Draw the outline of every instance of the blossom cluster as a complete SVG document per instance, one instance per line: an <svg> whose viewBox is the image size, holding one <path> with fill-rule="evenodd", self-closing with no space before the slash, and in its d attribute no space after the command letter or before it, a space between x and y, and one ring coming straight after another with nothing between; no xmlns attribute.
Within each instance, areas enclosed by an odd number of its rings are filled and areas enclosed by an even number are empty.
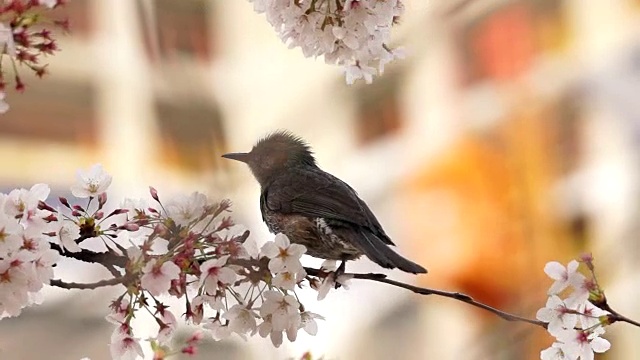
<svg viewBox="0 0 640 360"><path fill-rule="evenodd" d="M196 193L161 202L156 190L151 188L151 196L159 206L155 208L138 201L128 201L127 222L136 225L129 237L133 245L126 250L127 258L126 273L133 276L124 293L113 302L112 313L106 318L117 325L111 340L111 356L116 359L130 359L142 354L139 339L135 337L131 321L138 310L145 309L152 313L158 325L158 334L152 341L155 359L161 359L176 352L193 353L196 348L191 342L181 349L171 349L169 341L178 323L175 313L180 310L188 322L201 327L201 331L219 341L234 334L244 338L258 334L263 337L269 337L275 346L281 346L285 334L290 341L295 341L299 329L313 335L318 331L315 320L322 317L307 310L298 300L295 292L305 279L309 279L299 260L306 250L302 245L292 244L286 236L279 234L260 249L254 241L248 238L248 231L239 233L229 217L222 216L231 207L228 201L212 202L204 194ZM159 298L168 295L183 300L183 310L171 309Z"/></svg>
<svg viewBox="0 0 640 360"><path fill-rule="evenodd" d="M265 14L268 21L274 28L283 42L288 43L290 48L300 47L306 57L324 56L325 63L344 66L347 84L352 84L359 79L364 79L366 83L371 83L374 75L383 73L385 65L395 59L404 57L402 49L392 49L388 46L392 27L403 13L405 7L400 0L249 0L254 6L256 12Z"/></svg>
<svg viewBox="0 0 640 360"><path fill-rule="evenodd" d="M83 256L96 253L85 249L83 242L102 243L107 252L100 254L111 260L99 262L112 272L115 281L124 285L123 293L113 301L107 320L116 325L110 340L111 355L115 359L135 359L143 354L140 338L136 336L131 320L142 310L151 314L158 326L158 334L148 340L156 360L178 353L195 354L199 341L206 335L218 340L237 334L242 338L255 335L269 337L275 346L281 346L284 336L294 342L300 329L314 335L318 331L316 320L323 317L307 310L299 301L296 291L307 283L323 297L337 284L346 285L346 275L332 276L329 268L314 277L307 274L299 260L306 251L304 246L291 243L285 235L279 234L260 248L247 231L240 231L229 216L230 201L213 201L199 192L162 201L156 189L150 188L151 201L126 199L115 209L109 211L107 191L113 179L99 164L78 172L76 182L71 188L72 200L61 196L56 207L47 204L50 188L43 184L34 185L31 189L16 189L7 194L0 194L0 316L16 316L36 299L41 289L53 279L54 264L63 256L86 260ZM185 321L200 327L178 350L170 347L172 336L179 323L177 314L183 314ZM171 308L165 302L171 297L185 305L181 309ZM63 281L56 280L58 286L67 286Z"/></svg>
<svg viewBox="0 0 640 360"><path fill-rule="evenodd" d="M52 32L51 26L59 28L65 31L69 31L69 20L51 20L45 15L47 11L64 5L67 0L4 0L0 6L0 63L7 56L12 66L15 91L21 92L25 90L25 83L20 75L18 65L22 65L40 78L47 73L47 65L40 63L43 56L54 54L59 48ZM7 83L7 74L5 68L0 67L0 114L5 112L10 108L4 100Z"/></svg>
<svg viewBox="0 0 640 360"><path fill-rule="evenodd" d="M595 353L606 352L610 347L610 343L601 337L605 332L605 326L609 324L609 312L602 309L606 303L603 292L598 285L595 275L591 255L586 255L581 259L592 274L588 277L578 271L580 263L573 259L566 267L557 262L550 262L546 264L544 271L550 277L555 280L548 292L549 296L545 307L539 310L536 315L537 319L546 323L548 332L556 338L552 346L542 351L541 360L592 360Z"/></svg>
<svg viewBox="0 0 640 360"><path fill-rule="evenodd" d="M0 317L20 315L22 309L38 300L39 291L54 277L53 266L60 258L60 254L80 252L81 248L78 243L87 239L100 236L113 237L127 226L119 227L113 223L101 230L104 221L117 215L117 211L105 216L102 208L107 200L105 190L111 182L111 177L104 173L101 166L97 165L87 172L79 172L77 182L71 189L75 197L92 199L96 195L98 200L93 211L89 212L80 205L72 205L64 198L59 199L61 206L55 208L46 203L50 190L49 185L37 184L28 189L16 189L7 194L0 194Z"/></svg>
<svg viewBox="0 0 640 360"><path fill-rule="evenodd" d="M46 199L50 191L49 186L42 184L38 184L29 189L16 189L7 194L0 194L0 318L19 315L25 306L38 301L38 294L44 284L48 284L53 275L53 265L59 258L59 253L51 249L46 233L54 233L61 227L61 222L51 215L50 211L42 209L39 205Z"/></svg>

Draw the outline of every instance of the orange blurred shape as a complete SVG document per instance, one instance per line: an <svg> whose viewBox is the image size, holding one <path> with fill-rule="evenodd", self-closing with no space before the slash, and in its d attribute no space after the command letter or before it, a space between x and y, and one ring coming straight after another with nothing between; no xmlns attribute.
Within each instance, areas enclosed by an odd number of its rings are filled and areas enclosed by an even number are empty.
<svg viewBox="0 0 640 360"><path fill-rule="evenodd" d="M465 292L481 301L497 307L505 308L520 303L520 298L544 296L544 287L550 285L542 270L547 261L560 258L567 248L567 241L549 203L554 169L554 159L550 156L548 136L553 131L534 118L526 118L507 122L493 129L490 137L468 136L459 141L433 162L427 164L414 175L403 189L403 223L409 237L417 248L413 259L424 265L431 271L428 276L420 278L425 286L434 286Z"/></svg>
<svg viewBox="0 0 640 360"><path fill-rule="evenodd" d="M483 72L489 77L503 80L513 78L529 68L533 57L535 48L533 22L531 10L527 4L513 4L491 14L474 30L473 39L473 47L480 62Z"/></svg>

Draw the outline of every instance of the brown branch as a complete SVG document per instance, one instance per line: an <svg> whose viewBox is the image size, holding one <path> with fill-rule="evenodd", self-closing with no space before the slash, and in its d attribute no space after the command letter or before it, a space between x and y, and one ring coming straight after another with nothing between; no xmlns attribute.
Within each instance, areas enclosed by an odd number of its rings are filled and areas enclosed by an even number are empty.
<svg viewBox="0 0 640 360"><path fill-rule="evenodd" d="M122 284L127 284L131 280L131 276L122 276L109 279L99 281L92 283L74 283L64 282L58 279L53 279L50 281L50 285L66 289L95 289L101 287L112 286Z"/></svg>
<svg viewBox="0 0 640 360"><path fill-rule="evenodd" d="M449 298L466 303L472 306L483 309L492 313L507 321L516 321L523 322L546 328L547 324L541 321L531 319L512 314L495 308L475 300L471 296L457 292L450 292L434 289L420 287L412 285L389 279L384 274L374 273L345 273L344 275L353 276L351 278L367 280L384 283L409 290L420 295L435 295ZM324 277L326 273L318 269L304 267L308 275Z"/></svg>
<svg viewBox="0 0 640 360"><path fill-rule="evenodd" d="M602 309L611 313L607 315L608 320L609 324L612 324L616 322L625 322L635 326L640 327L640 322L636 321L625 316L617 312L610 307L606 301L605 301L603 305L604 306L597 306L603 304L593 304Z"/></svg>
<svg viewBox="0 0 640 360"><path fill-rule="evenodd" d="M51 243L51 248L59 252L63 256L85 262L101 264L111 271L109 268L113 266L124 268L127 261L126 257L115 254L112 252L97 252L85 249L78 252L74 252L64 251L58 244Z"/></svg>

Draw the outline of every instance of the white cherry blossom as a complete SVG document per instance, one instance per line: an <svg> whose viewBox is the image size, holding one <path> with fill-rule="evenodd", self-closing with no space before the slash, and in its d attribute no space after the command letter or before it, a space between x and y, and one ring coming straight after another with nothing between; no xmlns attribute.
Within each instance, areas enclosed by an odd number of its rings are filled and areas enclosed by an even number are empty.
<svg viewBox="0 0 640 360"><path fill-rule="evenodd" d="M296 273L286 271L280 272L273 278L272 283L273 285L282 289L293 291L295 288L296 284L303 280L306 276L306 272L303 268Z"/></svg>
<svg viewBox="0 0 640 360"><path fill-rule="evenodd" d="M400 0L379 1L373 0L308 1L272 0L248 0L253 3L256 12L265 14L267 20L274 28L283 42L287 43L290 48L300 47L305 57L324 57L326 63L339 65L345 67L347 83L351 84L360 78L371 83L375 74L382 73L385 64L397 58L403 55L388 46L394 21L404 13L404 6Z"/></svg>
<svg viewBox="0 0 640 360"><path fill-rule="evenodd" d="M229 330L240 335L244 335L247 333L254 333L257 329L257 321L256 323L257 314L253 310L249 309L244 305L238 304L232 306L228 311L224 313L223 318L229 321Z"/></svg>
<svg viewBox="0 0 640 360"><path fill-rule="evenodd" d="M564 301L557 296L554 295L549 297L545 307L537 311L536 318L539 320L548 323L548 331L552 334L558 333L560 330L572 328L576 325L578 318L577 314L574 313L576 309L573 309L567 306Z"/></svg>
<svg viewBox="0 0 640 360"><path fill-rule="evenodd" d="M568 355L571 359L590 360L594 360L594 353L601 353L607 351L611 345L606 339L599 337L603 331L596 331L589 333L588 331L569 329L568 330L564 330L556 336L558 342L562 344L561 347L564 353Z"/></svg>
<svg viewBox="0 0 640 360"><path fill-rule="evenodd" d="M205 206L207 203L207 198L203 193L195 192L188 196L178 196L171 199L165 206L167 212L167 216L171 218L178 225L183 226L187 226L195 220L199 219L204 214Z"/></svg>
<svg viewBox="0 0 640 360"><path fill-rule="evenodd" d="M567 266L566 268L558 262L549 262L545 265L544 272L555 281L547 293L550 295L558 294L571 285L576 285L585 279L583 275L577 271L579 264L576 260L572 260Z"/></svg>
<svg viewBox="0 0 640 360"><path fill-rule="evenodd" d="M224 256L219 258L208 260L200 266L201 273L199 281L199 287L204 287L205 292L211 294L215 294L219 288L219 284L228 285L234 282L236 278L236 273L231 269L225 265L229 256Z"/></svg>
<svg viewBox="0 0 640 360"><path fill-rule="evenodd" d="M343 274L336 277L336 272L331 272L325 277L319 287L316 289L318 292L317 300L323 300L327 295L330 290L335 287L336 284L340 284L344 289L348 289L350 284L350 279L354 276Z"/></svg>
<svg viewBox="0 0 640 360"><path fill-rule="evenodd" d="M151 259L143 268L143 274L141 278L141 283L142 287L154 296L158 296L163 293L168 291L171 285L171 281L177 279L180 273L180 269L176 264L171 261L166 261L159 264L156 259Z"/></svg>
<svg viewBox="0 0 640 360"><path fill-rule="evenodd" d="M3 209L6 214L12 217L19 218L25 220L34 215L37 210L39 202L46 200L50 192L49 186L45 184L34 184L29 190L22 188L13 190L4 197Z"/></svg>
<svg viewBox="0 0 640 360"><path fill-rule="evenodd" d="M80 246L76 243L76 239L80 238L80 230L77 224L70 221L63 220L59 220L55 223L51 225L56 233L56 238L60 246L65 250L71 252L78 252L82 250Z"/></svg>
<svg viewBox="0 0 640 360"><path fill-rule="evenodd" d="M112 181L112 176L105 172L101 164L94 164L88 171L78 170L76 177L76 183L70 188L73 195L79 198L83 198L94 197L106 192Z"/></svg>
<svg viewBox="0 0 640 360"><path fill-rule="evenodd" d="M120 333L119 329L117 329L112 336L110 346L110 351L112 359L117 360L134 360L143 357L143 351L138 339L126 334L124 335Z"/></svg>
<svg viewBox="0 0 640 360"><path fill-rule="evenodd" d="M310 335L316 335L318 331L318 326L315 319L325 320L322 316L309 311L301 312L301 328Z"/></svg>
<svg viewBox="0 0 640 360"><path fill-rule="evenodd" d="M556 342L552 344L552 346L546 349L542 350L540 356L541 360L575 360L572 358L568 356L563 349L564 344Z"/></svg>
<svg viewBox="0 0 640 360"><path fill-rule="evenodd" d="M264 301L260 309L260 315L264 318L269 315L272 316L271 321L275 330L283 331L288 328L288 323L291 319L291 315L299 317L299 310L298 312L299 305L298 301L292 295L285 295L278 291L272 290L268 290L263 293Z"/></svg>
<svg viewBox="0 0 640 360"><path fill-rule="evenodd" d="M214 319L209 321L202 326L206 329L208 329L214 340L222 340L227 338L231 335L231 331L229 326L222 324L219 319Z"/></svg>
<svg viewBox="0 0 640 360"><path fill-rule="evenodd" d="M301 256L306 252L306 248L302 245L298 244L291 244L287 236L279 232L276 236L274 241L265 243L261 250L261 254L271 259L269 262L269 269L274 273L285 271L296 273L302 270L303 268L300 262Z"/></svg>

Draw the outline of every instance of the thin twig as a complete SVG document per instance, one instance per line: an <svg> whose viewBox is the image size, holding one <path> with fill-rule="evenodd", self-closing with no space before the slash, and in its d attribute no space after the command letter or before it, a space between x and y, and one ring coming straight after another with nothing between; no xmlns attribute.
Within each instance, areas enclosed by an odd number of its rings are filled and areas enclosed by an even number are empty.
<svg viewBox="0 0 640 360"><path fill-rule="evenodd" d="M620 314L615 311L611 310L611 314L609 318L610 323L617 322L626 322L635 326L640 327L640 322L638 322Z"/></svg>
<svg viewBox="0 0 640 360"><path fill-rule="evenodd" d="M91 283L74 283L64 282L58 279L53 279L50 281L50 285L66 289L95 289L101 287L112 286L121 284L125 284L130 281L130 276L122 276Z"/></svg>
<svg viewBox="0 0 640 360"><path fill-rule="evenodd" d="M523 322L546 328L547 324L541 321L531 319L512 314L495 308L475 300L471 296L457 292L450 292L428 288L424 288L404 283L395 280L389 279L384 274L374 273L345 273L344 275L352 276L355 279L361 279L384 283L409 290L420 295L435 295L449 298L466 303L475 307L481 308L494 314L507 321L516 321ZM305 267L305 271L310 275L315 276L322 276L326 273L318 269L310 268Z"/></svg>

